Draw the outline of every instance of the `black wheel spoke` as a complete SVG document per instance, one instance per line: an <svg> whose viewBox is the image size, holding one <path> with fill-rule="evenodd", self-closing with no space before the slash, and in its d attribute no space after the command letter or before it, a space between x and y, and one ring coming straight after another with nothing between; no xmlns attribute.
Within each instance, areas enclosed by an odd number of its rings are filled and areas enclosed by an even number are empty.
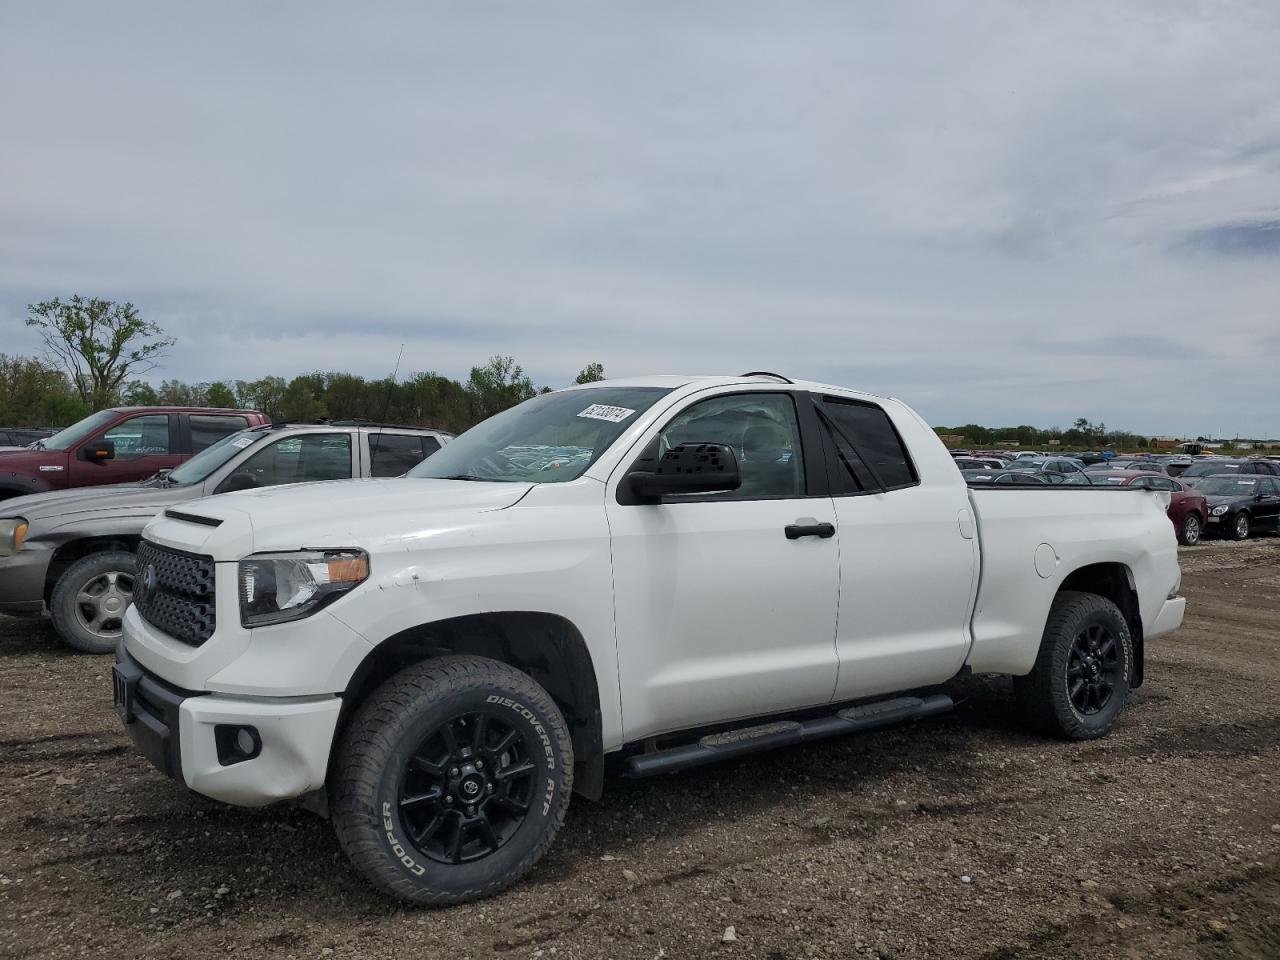
<svg viewBox="0 0 1280 960"><path fill-rule="evenodd" d="M529 807L527 803L514 796L508 794L495 798L495 803L500 807L504 808L510 812L522 816L528 812Z"/></svg>
<svg viewBox="0 0 1280 960"><path fill-rule="evenodd" d="M458 742L452 727L452 722L446 722L439 730L441 738L444 742L447 753L451 758L457 755L458 751Z"/></svg>
<svg viewBox="0 0 1280 960"><path fill-rule="evenodd" d="M402 810L415 808L424 804L438 802L442 797L442 791L439 787L434 787L427 792L407 797L402 797L400 801L400 806Z"/></svg>
<svg viewBox="0 0 1280 960"><path fill-rule="evenodd" d="M529 775L536 769L532 762L524 761L498 770L495 774L495 779L501 782Z"/></svg>
<svg viewBox="0 0 1280 960"><path fill-rule="evenodd" d="M446 859L451 863L457 863L460 859L465 834L467 827L467 822L458 817L456 828L446 847L445 851Z"/></svg>
<svg viewBox="0 0 1280 960"><path fill-rule="evenodd" d="M415 755L409 762L410 768L427 774L434 777L443 777L446 772L446 764L433 761L426 758L420 755Z"/></svg>
<svg viewBox="0 0 1280 960"><path fill-rule="evenodd" d="M497 850L500 845L500 841L491 824L486 814L482 810L476 822L476 824L481 838L491 852Z"/></svg>
<svg viewBox="0 0 1280 960"><path fill-rule="evenodd" d="M499 756L509 750L518 737L517 731L512 730L502 737L497 745L488 749L489 754Z"/></svg>
<svg viewBox="0 0 1280 960"><path fill-rule="evenodd" d="M1115 642L1114 638L1108 638L1104 643L1100 645L1098 652L1100 656L1105 658L1109 656L1113 653L1115 646Z"/></svg>
<svg viewBox="0 0 1280 960"><path fill-rule="evenodd" d="M482 713L478 718L474 726L474 731L472 744L474 750L478 752L484 748L488 727L488 716Z"/></svg>
<svg viewBox="0 0 1280 960"><path fill-rule="evenodd" d="M433 837L439 829L446 819L445 815L441 814L433 817L429 820L418 830L410 832L410 838L412 843L416 845L421 845Z"/></svg>

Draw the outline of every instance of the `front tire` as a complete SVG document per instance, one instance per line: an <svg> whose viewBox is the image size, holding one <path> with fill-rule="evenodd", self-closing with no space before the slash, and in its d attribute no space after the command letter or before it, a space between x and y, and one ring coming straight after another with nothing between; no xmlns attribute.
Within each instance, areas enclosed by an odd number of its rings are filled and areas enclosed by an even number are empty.
<svg viewBox="0 0 1280 960"><path fill-rule="evenodd" d="M1021 711L1032 724L1049 735L1071 740L1095 739L1109 732L1122 710L1130 688L1134 661L1132 637L1125 617L1113 602L1096 594L1062 591L1053 601L1034 668L1026 677L1014 677L1015 692Z"/></svg>
<svg viewBox="0 0 1280 960"><path fill-rule="evenodd" d="M1251 531L1251 524L1249 515L1242 511L1234 519L1231 524L1231 539L1238 541L1242 541L1248 539Z"/></svg>
<svg viewBox="0 0 1280 960"><path fill-rule="evenodd" d="M333 821L340 845L352 864L376 887L402 900L425 905L451 905L490 896L520 879L549 848L564 819L572 788L573 750L565 720L547 692L524 673L499 661L473 656L445 656L409 667L384 683L362 705L342 739L331 780Z"/></svg>
<svg viewBox="0 0 1280 960"><path fill-rule="evenodd" d="M136 566L136 555L127 551L114 550L90 554L76 562L61 575L54 588L50 602L51 616L57 632L68 645L82 652L94 654L106 654L114 651L121 637L123 615L131 602Z"/></svg>
<svg viewBox="0 0 1280 960"><path fill-rule="evenodd" d="M1178 538L1179 542L1184 545L1193 546L1200 543L1202 535L1202 525L1198 514L1192 512L1185 516Z"/></svg>

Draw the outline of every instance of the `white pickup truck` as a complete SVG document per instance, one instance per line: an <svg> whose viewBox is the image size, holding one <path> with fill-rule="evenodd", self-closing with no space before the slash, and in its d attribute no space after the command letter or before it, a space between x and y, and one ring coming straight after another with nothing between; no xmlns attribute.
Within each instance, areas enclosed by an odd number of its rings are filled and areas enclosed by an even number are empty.
<svg viewBox="0 0 1280 960"><path fill-rule="evenodd" d="M117 707L138 750L191 791L246 806L296 797L331 817L345 854L378 887L405 900L440 905L486 896L517 880L546 851L562 822L572 791L598 799L608 756L632 776L654 774L941 712L952 702L938 687L963 672L1011 674L1026 719L1049 734L1079 740L1106 734L1142 675L1144 642L1178 628L1184 611L1175 541L1159 491L1041 486L970 490L932 429L902 402L764 373L734 377L664 377L597 383L540 396L474 427L400 479L343 481L224 495L166 511L146 527L113 679Z"/></svg>

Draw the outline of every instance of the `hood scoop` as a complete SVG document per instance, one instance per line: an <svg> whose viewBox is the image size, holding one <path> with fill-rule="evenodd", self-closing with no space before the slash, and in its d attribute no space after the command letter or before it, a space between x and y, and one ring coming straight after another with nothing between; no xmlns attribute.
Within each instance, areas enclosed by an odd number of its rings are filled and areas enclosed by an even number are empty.
<svg viewBox="0 0 1280 960"><path fill-rule="evenodd" d="M223 520L218 518L202 516L170 509L164 510L164 516L171 519L189 523L212 527L217 527L221 525Z"/></svg>

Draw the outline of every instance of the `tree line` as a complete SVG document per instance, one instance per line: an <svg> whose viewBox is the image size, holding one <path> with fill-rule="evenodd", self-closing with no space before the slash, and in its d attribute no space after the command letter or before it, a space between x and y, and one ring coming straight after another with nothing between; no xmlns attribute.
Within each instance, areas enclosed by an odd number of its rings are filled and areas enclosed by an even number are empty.
<svg viewBox="0 0 1280 960"><path fill-rule="evenodd" d="M1028 425L1001 427L988 427L972 423L958 426L939 426L934 429L939 435L961 437L964 445L979 448L1000 448L1006 445L1035 448L1054 446L1083 449L1102 448L1117 450L1136 450L1155 445L1155 439L1123 430L1109 429L1104 422L1095 424L1084 418L1078 418L1066 429L1056 426L1041 428Z"/></svg>
<svg viewBox="0 0 1280 960"><path fill-rule="evenodd" d="M117 405L199 406L256 409L277 421L364 419L435 427L455 433L551 388L538 387L511 356L493 356L461 381L431 371L371 380L355 374L336 371L307 373L288 380L276 375L258 379L193 382L165 379L157 386L140 376L152 370L175 342L159 325L144 319L134 305L75 295L64 301L58 298L28 305L27 325L40 333L45 349L43 358L0 355L0 425L63 427L96 410ZM604 379L603 365L592 362L575 377L578 384Z"/></svg>
<svg viewBox="0 0 1280 960"><path fill-rule="evenodd" d="M41 359L0 354L0 425L62 427L97 409L114 405L228 407L260 410L276 422L359 419L435 427L455 433L551 388L538 387L511 356L495 356L481 366L473 367L464 381L432 372L414 373L403 377L370 379L343 371L313 372L291 378L268 376L259 379L192 382L166 378L157 385L141 379L128 380L106 395L83 397L67 374ZM604 379L602 366L593 363L579 374L575 383Z"/></svg>

